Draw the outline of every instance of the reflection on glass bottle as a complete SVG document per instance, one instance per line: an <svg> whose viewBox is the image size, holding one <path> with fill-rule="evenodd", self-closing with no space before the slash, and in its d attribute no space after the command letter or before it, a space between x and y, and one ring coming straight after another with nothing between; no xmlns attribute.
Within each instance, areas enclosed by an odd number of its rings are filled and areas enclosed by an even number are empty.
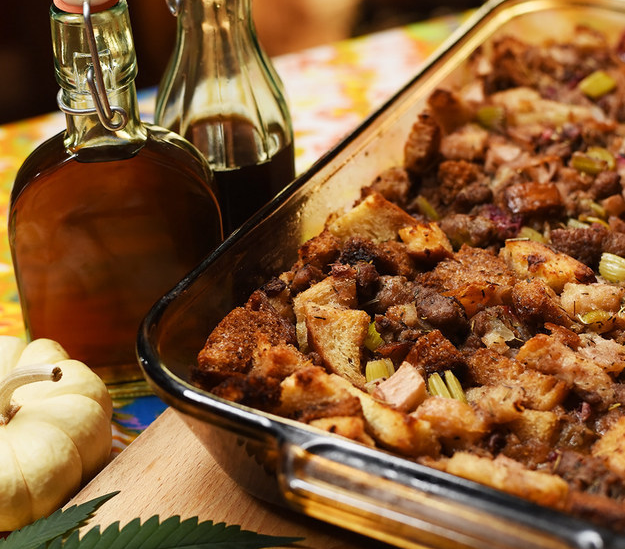
<svg viewBox="0 0 625 549"><path fill-rule="evenodd" d="M157 123L184 136L197 146L208 160L217 183L225 233L229 234L294 179L294 155L292 127L280 81L270 61L258 43L251 15L251 0L169 0L170 7L178 16L177 43L157 96L155 119Z"/></svg>
<svg viewBox="0 0 625 549"><path fill-rule="evenodd" d="M11 195L9 237L25 325L30 338L47 337L59 341L72 357L84 361L109 383L143 378L134 351L138 326L152 304L177 283L220 243L222 234L220 214L208 165L202 155L187 141L168 130L140 122L135 86L136 64L126 0L120 0L111 7L92 14L72 13L51 6L52 33L57 79L61 87L58 103L67 114L67 130L46 141L27 158L17 175ZM102 67L101 76L106 92L98 85L85 22L93 26L92 42ZM97 101L111 102L110 119L106 118L107 105L95 107Z"/></svg>

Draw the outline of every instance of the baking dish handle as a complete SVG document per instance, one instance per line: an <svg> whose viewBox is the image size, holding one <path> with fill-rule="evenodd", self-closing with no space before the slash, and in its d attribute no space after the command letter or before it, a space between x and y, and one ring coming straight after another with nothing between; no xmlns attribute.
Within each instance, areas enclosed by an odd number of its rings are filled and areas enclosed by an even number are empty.
<svg viewBox="0 0 625 549"><path fill-rule="evenodd" d="M342 440L334 444L325 437L305 444L283 443L278 479L283 495L291 506L313 517L406 549L442 548L551 549L612 549L625 547L623 538L604 531L598 531L564 515L517 499L471 482L414 464L404 465L394 458Z"/></svg>

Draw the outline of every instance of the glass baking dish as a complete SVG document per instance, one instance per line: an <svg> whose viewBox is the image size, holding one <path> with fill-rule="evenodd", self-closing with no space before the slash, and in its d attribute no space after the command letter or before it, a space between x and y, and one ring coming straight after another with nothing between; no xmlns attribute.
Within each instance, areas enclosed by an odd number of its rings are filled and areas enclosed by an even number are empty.
<svg viewBox="0 0 625 549"><path fill-rule="evenodd" d="M329 213L350 208L362 188L384 169L402 163L404 140L430 92L439 87L450 87L469 78L466 61L472 52L503 32L537 43L551 37L566 38L578 23L590 25L617 39L625 28L625 3L620 0L493 0L483 5L436 53L411 82L341 143L280 194L156 304L142 324L137 341L138 357L146 378L156 393L179 413L226 472L252 495L388 543L407 548L575 548L592 549L625 548L625 537L484 486L313 429L305 425L224 401L189 384L189 370L212 328L233 308L245 302L250 293L271 277L289 268L297 257L297 247L320 231Z"/></svg>

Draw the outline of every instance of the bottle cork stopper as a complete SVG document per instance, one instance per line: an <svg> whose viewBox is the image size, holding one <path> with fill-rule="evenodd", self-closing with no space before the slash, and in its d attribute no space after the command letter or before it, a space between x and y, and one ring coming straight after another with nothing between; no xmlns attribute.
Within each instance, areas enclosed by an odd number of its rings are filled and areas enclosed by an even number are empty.
<svg viewBox="0 0 625 549"><path fill-rule="evenodd" d="M84 0L53 0L54 5L60 10L70 13L82 13ZM119 0L90 0L91 13L93 13L107 9L117 4Z"/></svg>

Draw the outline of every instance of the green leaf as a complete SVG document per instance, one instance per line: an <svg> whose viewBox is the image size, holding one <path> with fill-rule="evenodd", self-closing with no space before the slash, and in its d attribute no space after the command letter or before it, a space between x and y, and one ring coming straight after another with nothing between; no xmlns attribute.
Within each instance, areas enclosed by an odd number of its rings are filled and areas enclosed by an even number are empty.
<svg viewBox="0 0 625 549"><path fill-rule="evenodd" d="M82 504L72 506L64 510L60 509L56 511L48 517L39 519L31 524L13 532L5 539L0 541L0 549L36 549L47 546L50 541L82 526L92 515L96 509L119 492L115 492L94 499Z"/></svg>
<svg viewBox="0 0 625 549"><path fill-rule="evenodd" d="M211 520L199 523L197 517L181 521L178 515L159 523L158 515L150 518L142 525L136 518L120 530L118 522L108 526L102 533L97 526L91 530L77 543L73 534L61 547L65 549L231 549L259 549L289 545L304 538L264 535L242 529L238 526L227 526L223 523L214 524Z"/></svg>
<svg viewBox="0 0 625 549"><path fill-rule="evenodd" d="M181 521L179 516L170 517L161 523L158 516L153 516L142 524L138 518L133 520L120 529L119 522L115 522L102 531L99 526L95 526L80 537L79 529L91 516L98 507L119 492L114 492L80 505L57 511L48 517L14 532L4 540L0 540L0 549L261 549L289 545L304 538L264 535L242 529L238 526L207 521L198 524L198 518L194 517Z"/></svg>

